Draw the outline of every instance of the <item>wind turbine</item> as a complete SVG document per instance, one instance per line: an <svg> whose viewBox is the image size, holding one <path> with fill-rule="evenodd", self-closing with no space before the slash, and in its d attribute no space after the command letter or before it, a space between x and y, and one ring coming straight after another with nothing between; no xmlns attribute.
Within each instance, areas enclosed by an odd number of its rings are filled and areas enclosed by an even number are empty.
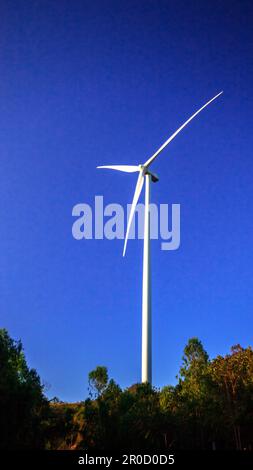
<svg viewBox="0 0 253 470"><path fill-rule="evenodd" d="M127 229L124 243L123 256L125 256L126 248L130 229L135 210L142 190L145 179L145 195L144 230L143 268L142 301L142 382L152 383L152 340L151 317L151 287L150 264L150 213L149 209L150 199L150 182L158 182L158 177L154 174L150 172L149 167L166 146L205 108L213 101L219 97L223 92L223 90L206 103L199 109L176 130L152 156L143 164L135 165L113 165L99 166L96 168L110 169L128 173L137 172L139 173L127 225Z"/></svg>

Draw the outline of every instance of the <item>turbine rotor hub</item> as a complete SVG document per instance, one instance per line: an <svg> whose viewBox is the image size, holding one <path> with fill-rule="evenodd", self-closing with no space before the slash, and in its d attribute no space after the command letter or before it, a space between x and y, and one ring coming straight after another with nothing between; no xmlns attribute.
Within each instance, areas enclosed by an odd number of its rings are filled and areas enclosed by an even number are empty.
<svg viewBox="0 0 253 470"><path fill-rule="evenodd" d="M152 182L156 183L157 181L158 183L159 179L157 175L153 173L152 173L148 170L149 169L144 166L146 165L139 165L140 169L143 171L143 175L150 175L151 177Z"/></svg>

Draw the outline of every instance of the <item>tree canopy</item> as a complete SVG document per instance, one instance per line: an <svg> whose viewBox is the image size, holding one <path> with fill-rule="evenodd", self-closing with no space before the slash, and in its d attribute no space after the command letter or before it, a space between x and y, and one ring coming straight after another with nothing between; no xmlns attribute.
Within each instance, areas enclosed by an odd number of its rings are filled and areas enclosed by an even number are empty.
<svg viewBox="0 0 253 470"><path fill-rule="evenodd" d="M109 375L106 366L98 366L88 374L90 398L78 403L64 403L55 397L50 401L46 399L40 379L36 371L28 367L21 342L12 340L6 330L0 330L0 448L5 449L72 449L130 451L161 451L183 449L252 449L253 441L253 352L251 347L244 348L239 345L232 346L230 354L210 359L201 342L197 337L191 338L185 346L177 384L164 386L161 390L146 384L137 383L123 390Z"/></svg>

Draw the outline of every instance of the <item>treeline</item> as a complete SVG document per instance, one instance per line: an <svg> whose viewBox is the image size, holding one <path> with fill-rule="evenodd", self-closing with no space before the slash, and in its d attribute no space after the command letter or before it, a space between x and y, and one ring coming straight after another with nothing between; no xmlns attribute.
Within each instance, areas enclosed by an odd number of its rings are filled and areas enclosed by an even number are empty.
<svg viewBox="0 0 253 470"><path fill-rule="evenodd" d="M74 404L61 403L56 399L50 402L44 397L43 388L36 371L27 367L21 343L13 341L5 330L0 330L0 448L13 449L17 448L66 449L132 451L138 450L159 451L187 449L243 449L252 450L253 440L253 352L251 348L243 348L239 345L233 346L230 354L210 360L200 341L196 338L190 339L184 350L182 365L179 371L177 386L166 386L159 391L148 384L137 384L122 390L113 379L109 379L106 367L100 366L89 374L89 383L90 397L83 402Z"/></svg>

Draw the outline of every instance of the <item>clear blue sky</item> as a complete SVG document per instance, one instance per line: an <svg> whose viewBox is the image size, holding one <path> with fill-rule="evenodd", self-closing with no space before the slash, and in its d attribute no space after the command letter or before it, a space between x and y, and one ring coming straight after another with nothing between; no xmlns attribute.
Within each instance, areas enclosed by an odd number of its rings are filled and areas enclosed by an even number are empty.
<svg viewBox="0 0 253 470"><path fill-rule="evenodd" d="M140 380L142 241L130 241L126 258L122 258L123 241L77 241L72 238L72 207L79 202L93 203L95 195L104 195L105 203L116 202L124 205L131 202L136 176L96 171L96 165L115 163L137 164L148 158L185 119L210 98L223 89L225 93L188 126L156 161L153 167L161 179L153 189L153 203L181 203L181 248L174 252L162 252L159 241L152 242L153 306L153 376L156 387L175 382L185 344L190 337L199 336L211 357L227 353L231 345L238 343L247 346L252 343L253 313L252 197L253 157L252 111L253 41L252 20L253 6L251 1L133 0L122 1L6 0L0 3L0 145L1 167L0 202L1 214L0 247L0 320L14 338L22 338L29 365L37 369L43 381L51 385L47 395L71 401L87 397L87 374L97 365L107 365L111 375L123 388Z"/></svg>

